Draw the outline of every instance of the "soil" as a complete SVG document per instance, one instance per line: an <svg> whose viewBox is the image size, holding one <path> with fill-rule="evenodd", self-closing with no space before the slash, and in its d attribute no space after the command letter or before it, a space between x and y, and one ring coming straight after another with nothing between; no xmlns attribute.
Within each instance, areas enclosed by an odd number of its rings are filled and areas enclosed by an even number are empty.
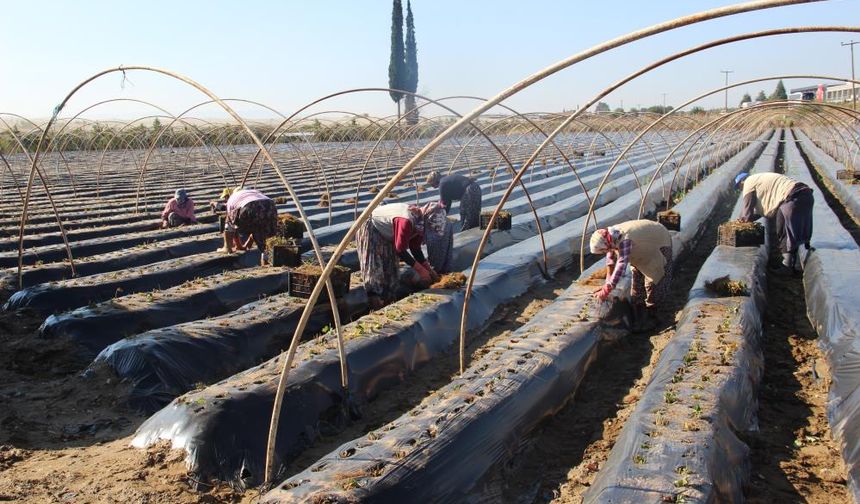
<svg viewBox="0 0 860 504"><path fill-rule="evenodd" d="M443 274L438 281L429 287L433 289L458 289L465 285L467 278L463 273L459 272Z"/></svg>
<svg viewBox="0 0 860 504"><path fill-rule="evenodd" d="M493 498L506 502L531 503L535 502L580 503L611 451L625 423L634 410L649 381L662 351L674 334L676 318L685 305L699 269L716 245L717 226L711 223L695 248L681 261L676 269L669 297L657 309L658 327L650 333L633 335L602 349L572 400L530 437L523 451L508 468L492 476L488 485ZM715 212L713 222L722 222L732 209L728 205Z"/></svg>
<svg viewBox="0 0 860 504"><path fill-rule="evenodd" d="M826 412L827 391L831 377L825 360L816 343L817 335L807 319L802 279L769 275L767 296L768 304L764 325L763 343L765 366L759 397L759 432L746 436L744 440L751 447L752 479L747 495L747 503L791 502L826 503L850 501L845 484L846 473L841 455L832 439Z"/></svg>
<svg viewBox="0 0 860 504"><path fill-rule="evenodd" d="M0 391L0 501L29 502L149 502L172 503L203 502L238 502L240 497L227 487L200 485L201 492L194 490L195 483L188 477L183 460L184 452L159 447L145 451L129 448L130 436L145 418L119 404L118 398L127 397L126 386L107 373L96 372L85 378L75 374L86 364L78 359L61 343L35 339L34 334L40 320L25 313L3 312L0 319Z"/></svg>

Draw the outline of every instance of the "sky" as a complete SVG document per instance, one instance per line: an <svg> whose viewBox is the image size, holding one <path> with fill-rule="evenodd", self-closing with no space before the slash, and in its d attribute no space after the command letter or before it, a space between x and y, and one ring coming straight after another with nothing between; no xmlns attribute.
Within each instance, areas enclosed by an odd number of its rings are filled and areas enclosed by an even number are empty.
<svg viewBox="0 0 860 504"><path fill-rule="evenodd" d="M392 0L207 0L149 0L7 1L3 3L3 27L0 31L0 113L13 113L32 118L49 118L53 109L75 87L98 72L121 65L145 65L170 70L200 83L219 97L253 100L287 115L324 96L351 88L387 87ZM413 0L419 64L418 93L434 98L459 95L490 97L547 66L604 41L672 18L738 2L707 0L604 0L599 2L575 0ZM737 34L789 26L860 25L860 0L833 0L736 15L664 33L602 54L555 74L509 99L506 104L521 112L548 112L574 109L614 81L664 56L705 42ZM785 35L743 42L693 55L643 76L610 95L605 101L614 109L663 104L674 106L725 83L721 70L731 70L730 82L792 74L850 77L850 51L839 43L860 39L859 33ZM175 115L208 99L201 92L178 80L149 72L132 71L99 77L76 92L60 116L68 117L98 102L120 98L149 101ZM304 114L339 112L388 116L397 108L385 92L350 93L309 108ZM98 119L128 119L163 114L149 106L125 101L112 101L88 110L83 117ZM751 84L729 91L729 103L736 106L744 93L772 92L776 81ZM250 119L275 118L278 114L256 105L234 102L237 112ZM219 119L219 109L210 105L195 109L190 116ZM476 106L474 101L462 99L445 102L463 114ZM706 108L723 106L724 95L720 93L697 103ZM786 80L786 88L816 84L819 79ZM860 44L855 59L860 65Z"/></svg>

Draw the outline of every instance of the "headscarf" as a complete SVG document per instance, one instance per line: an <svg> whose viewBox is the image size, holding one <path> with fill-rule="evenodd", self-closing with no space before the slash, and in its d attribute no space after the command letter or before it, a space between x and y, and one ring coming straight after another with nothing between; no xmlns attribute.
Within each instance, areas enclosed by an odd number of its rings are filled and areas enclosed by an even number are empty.
<svg viewBox="0 0 860 504"><path fill-rule="evenodd" d="M736 176L735 180L734 180L736 189L749 175L750 174L747 172L741 172L740 174Z"/></svg>
<svg viewBox="0 0 860 504"><path fill-rule="evenodd" d="M441 178L439 172L434 170L435 171L430 172L427 177L425 181L426 184L434 187L438 186L439 182Z"/></svg>
<svg viewBox="0 0 860 504"><path fill-rule="evenodd" d="M602 228L595 231L590 238L590 252L593 254L605 254L610 250L617 247L618 242L620 238L620 232L610 227L608 228Z"/></svg>
<svg viewBox="0 0 860 504"><path fill-rule="evenodd" d="M187 202L188 198L187 193L185 189L177 189L175 192L175 198L179 204L179 205L183 205Z"/></svg>
<svg viewBox="0 0 860 504"><path fill-rule="evenodd" d="M409 218L413 227L414 233L423 235L424 231L424 226L425 222L424 218L423 209L417 205L412 204L408 204Z"/></svg>
<svg viewBox="0 0 860 504"><path fill-rule="evenodd" d="M430 229L436 236L441 236L445 233L447 222L447 213L444 207L438 202L432 202L424 205L421 210L423 217L424 225L425 229Z"/></svg>

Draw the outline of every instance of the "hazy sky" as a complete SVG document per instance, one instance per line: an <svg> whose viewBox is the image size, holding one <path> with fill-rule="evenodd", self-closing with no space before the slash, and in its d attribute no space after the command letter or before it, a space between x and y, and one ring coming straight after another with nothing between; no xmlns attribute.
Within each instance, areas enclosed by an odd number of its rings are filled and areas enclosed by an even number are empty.
<svg viewBox="0 0 860 504"><path fill-rule="evenodd" d="M319 97L353 87L386 87L389 53L391 0L224 1L176 0L123 1L119 0L4 1L3 6L0 111L44 118L75 85L100 70L121 65L143 64L173 70L196 80L223 98L242 98L262 102L286 114ZM419 57L419 92L434 98L453 95L490 96L534 72L602 41L675 17L735 2L662 0L618 1L417 0L413 1ZM789 26L860 25L860 0L832 1L773 9L711 21L641 41L569 68L511 99L507 104L524 112L570 110L622 76L675 51L735 34ZM849 51L839 42L860 39L859 34L804 34L773 37L716 49L673 63L624 87L607 99L612 108L661 104L665 92L667 104L675 104L723 84L721 69L732 70L731 82L785 74L850 75ZM175 114L206 99L203 95L168 78L130 72L125 83L119 73L99 79L74 97L62 114L68 116L95 102L113 98L134 98L152 101ZM385 93L344 96L313 110L342 110L379 116L392 114L396 108ZM134 117L155 112L145 107L116 103L94 109L87 117ZM729 92L729 102L736 105L744 91L771 93L776 82L768 82ZM237 105L237 110L253 118L274 115L255 107ZM703 102L706 107L722 106L723 94ZM192 115L217 117L211 106ZM788 88L815 83L806 80L785 82ZM461 101L454 106L463 113L474 106ZM860 65L860 44L854 48Z"/></svg>

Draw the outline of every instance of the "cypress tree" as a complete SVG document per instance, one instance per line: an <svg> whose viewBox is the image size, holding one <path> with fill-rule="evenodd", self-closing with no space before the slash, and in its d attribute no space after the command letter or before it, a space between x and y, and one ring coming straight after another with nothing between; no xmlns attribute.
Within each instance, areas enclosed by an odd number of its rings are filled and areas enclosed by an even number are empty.
<svg viewBox="0 0 860 504"><path fill-rule="evenodd" d="M403 24L402 5L401 0L393 0L391 35L391 50L389 68L389 87L393 90L400 90L404 89L405 65L403 38ZM403 97L403 93L398 91L390 91L390 95L393 101L397 102L398 110L398 118L400 115L400 101Z"/></svg>
<svg viewBox="0 0 860 504"><path fill-rule="evenodd" d="M405 55L404 90L413 93L417 92L418 76L417 48L414 27L414 20L411 8L411 1L407 0L406 34L405 43ZM413 125L417 123L418 119L418 114L415 108L415 97L410 94L406 94L405 99L407 118L407 124Z"/></svg>
<svg viewBox="0 0 860 504"><path fill-rule="evenodd" d="M782 80L779 80L775 89L773 93L769 98L769 100L787 100L787 94Z"/></svg>

